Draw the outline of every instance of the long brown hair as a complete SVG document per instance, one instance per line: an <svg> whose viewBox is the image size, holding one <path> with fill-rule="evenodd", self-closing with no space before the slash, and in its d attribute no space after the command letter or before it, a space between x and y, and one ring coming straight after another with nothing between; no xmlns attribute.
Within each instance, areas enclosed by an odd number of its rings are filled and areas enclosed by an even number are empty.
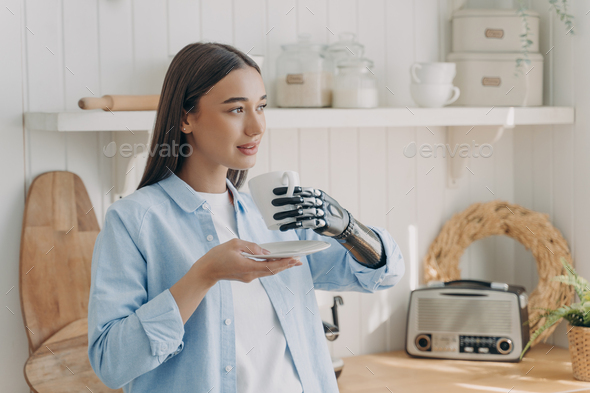
<svg viewBox="0 0 590 393"><path fill-rule="evenodd" d="M219 43L202 43L198 42L187 45L176 54L169 67L165 77L158 105L154 130L152 135L147 163L141 180L137 189L153 184L170 176L180 170L185 158L183 154L170 154L170 146L182 146L187 143L185 134L180 130L183 116L183 108L186 112L197 113L199 100L206 93L232 70L249 66L254 68L260 73L259 67L249 56L232 46ZM247 176L248 170L238 170L228 169L227 177L238 190L242 186ZM166 153L162 155L163 147L167 146ZM157 148L152 150L155 142Z"/></svg>

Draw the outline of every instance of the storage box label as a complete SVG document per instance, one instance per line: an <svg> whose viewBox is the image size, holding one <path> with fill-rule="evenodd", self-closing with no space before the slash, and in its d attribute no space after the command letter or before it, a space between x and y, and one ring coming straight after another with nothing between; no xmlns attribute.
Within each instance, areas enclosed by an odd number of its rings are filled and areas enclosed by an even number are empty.
<svg viewBox="0 0 590 393"><path fill-rule="evenodd" d="M489 28L485 30L485 36L488 38L497 38L502 39L504 35L504 30L502 29L493 29Z"/></svg>
<svg viewBox="0 0 590 393"><path fill-rule="evenodd" d="M501 78L499 77L483 77L482 80L482 85L485 86L500 86L501 82Z"/></svg>
<svg viewBox="0 0 590 393"><path fill-rule="evenodd" d="M304 79L303 74L287 74L286 79L287 84L302 84L304 83Z"/></svg>

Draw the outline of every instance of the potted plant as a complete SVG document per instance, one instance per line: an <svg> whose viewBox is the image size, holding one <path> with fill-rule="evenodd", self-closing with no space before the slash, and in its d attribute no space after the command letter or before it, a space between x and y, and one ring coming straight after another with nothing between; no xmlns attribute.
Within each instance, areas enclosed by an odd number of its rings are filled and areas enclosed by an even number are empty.
<svg viewBox="0 0 590 393"><path fill-rule="evenodd" d="M546 323L535 331L520 355L521 360L524 354L534 340L545 330L563 318L568 321L568 334L569 349L571 357L573 374L574 378L583 381L590 381L590 283L582 277L580 277L569 263L562 257L561 262L567 272L567 276L563 275L553 277L552 280L557 281L573 286L581 302L574 303L570 305L564 305L556 309L544 309L546 312L537 318L541 318L546 317Z"/></svg>
<svg viewBox="0 0 590 393"><path fill-rule="evenodd" d="M524 32L520 35L521 41L521 57L516 60L516 75L522 71L523 62L530 66L530 60L528 56L528 49L533 43L529 36L530 30L526 16L526 11L528 7L528 1L524 0L516 0L517 11L522 20L523 28ZM568 0L548 0L550 5L549 9L554 11L559 18L566 25L567 33L565 34L574 34L573 15L568 13Z"/></svg>

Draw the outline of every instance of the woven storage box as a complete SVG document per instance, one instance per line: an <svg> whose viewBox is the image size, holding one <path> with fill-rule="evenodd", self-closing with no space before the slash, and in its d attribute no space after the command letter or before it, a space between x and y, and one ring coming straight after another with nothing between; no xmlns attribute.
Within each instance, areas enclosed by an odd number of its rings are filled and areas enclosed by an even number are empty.
<svg viewBox="0 0 590 393"><path fill-rule="evenodd" d="M569 349L571 357L573 376L575 379L583 381L590 381L590 327L582 327L578 326L572 327L568 323L568 335Z"/></svg>

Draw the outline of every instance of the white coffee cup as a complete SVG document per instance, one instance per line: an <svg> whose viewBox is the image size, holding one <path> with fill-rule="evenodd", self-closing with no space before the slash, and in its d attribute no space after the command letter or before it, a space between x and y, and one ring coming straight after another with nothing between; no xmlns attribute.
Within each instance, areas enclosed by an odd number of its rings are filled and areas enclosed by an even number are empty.
<svg viewBox="0 0 590 393"><path fill-rule="evenodd" d="M411 66L410 71L413 83L434 84L451 84L456 74L456 63L452 62L430 62L426 63L415 63Z"/></svg>
<svg viewBox="0 0 590 393"><path fill-rule="evenodd" d="M450 84L410 84L410 90L413 100L421 107L426 107L433 108L446 106L454 102L459 98L460 92L459 88Z"/></svg>
<svg viewBox="0 0 590 393"><path fill-rule="evenodd" d="M256 176L248 181L248 186L252 197L255 203L262 215L266 225L269 230L279 230L280 226L294 220L291 218L280 220L274 220L273 215L279 212L293 210L292 205L278 206L272 205L272 200L277 198L293 196L295 186L299 186L299 174L294 171L275 171ZM284 187L288 187L286 194L280 195L274 195L273 190L278 187Z"/></svg>

